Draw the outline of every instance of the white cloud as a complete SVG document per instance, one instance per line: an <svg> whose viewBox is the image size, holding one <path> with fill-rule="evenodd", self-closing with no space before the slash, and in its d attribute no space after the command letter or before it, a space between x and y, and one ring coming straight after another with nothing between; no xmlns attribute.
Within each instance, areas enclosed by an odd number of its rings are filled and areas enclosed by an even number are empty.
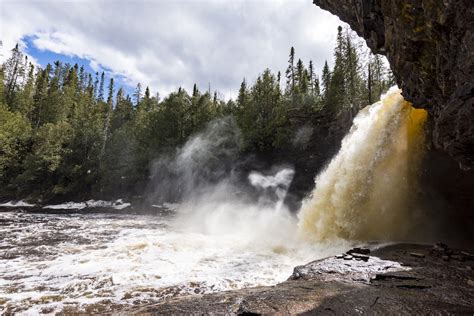
<svg viewBox="0 0 474 316"><path fill-rule="evenodd" d="M195 81L202 90L207 88L208 82L226 96L237 90L243 77L251 81L267 67L284 72L290 47L294 46L298 57L307 63L312 59L319 73L326 59L331 60L337 25L341 24L338 18L319 9L308 0L275 1L265 0L245 0L239 1L209 0L153 1L139 0L103 1L2 0L0 16L0 36L6 51L25 36L36 36L32 43L39 49L89 59L91 67L96 69L100 66L126 78L132 85L139 81L164 95L180 86L190 89Z"/></svg>

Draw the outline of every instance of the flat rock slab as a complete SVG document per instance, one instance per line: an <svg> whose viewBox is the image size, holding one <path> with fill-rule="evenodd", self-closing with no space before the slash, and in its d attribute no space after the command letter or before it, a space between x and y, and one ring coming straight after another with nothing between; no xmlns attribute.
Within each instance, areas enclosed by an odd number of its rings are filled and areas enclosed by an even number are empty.
<svg viewBox="0 0 474 316"><path fill-rule="evenodd" d="M446 251L433 250L432 246L405 244L399 244L384 247L372 252L367 261L334 257L318 260L296 268L292 276L286 281L275 286L254 288L177 298L161 303L123 311L127 313L160 315L160 314L276 314L282 315L297 314L415 314L463 313L474 314L473 260L467 255L463 255L464 261L451 260L446 262L442 257ZM424 257L409 255L412 253L423 254Z"/></svg>

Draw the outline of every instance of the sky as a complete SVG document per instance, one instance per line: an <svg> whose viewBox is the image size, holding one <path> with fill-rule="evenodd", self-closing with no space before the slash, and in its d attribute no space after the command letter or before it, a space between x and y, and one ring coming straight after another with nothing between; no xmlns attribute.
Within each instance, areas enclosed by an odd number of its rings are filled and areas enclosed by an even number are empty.
<svg viewBox="0 0 474 316"><path fill-rule="evenodd" d="M10 50L18 43L26 54L36 63L43 66L58 59L66 62L83 64L91 72L106 70L107 76L114 76L122 86L134 87L139 81L143 86L149 86L152 94L165 95L181 86L190 91L195 82L202 90L207 90L210 83L212 91L217 90L222 98L234 97L243 78L252 83L265 68L285 73L290 47L294 45L297 58L301 58L306 65L312 60L319 75L326 59L331 65L337 27L343 24L338 18L312 4L311 0L80 0L0 0L0 39L3 45L0 58L1 63L8 57Z"/></svg>

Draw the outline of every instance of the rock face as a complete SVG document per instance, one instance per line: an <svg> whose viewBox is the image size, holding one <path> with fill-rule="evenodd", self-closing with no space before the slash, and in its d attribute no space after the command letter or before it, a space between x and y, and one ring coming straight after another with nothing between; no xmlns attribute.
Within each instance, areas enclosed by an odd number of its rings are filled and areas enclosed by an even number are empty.
<svg viewBox="0 0 474 316"><path fill-rule="evenodd" d="M441 314L472 314L474 310L474 282L472 270L473 258L472 253L453 250L441 244L431 247L418 245L403 244L384 247L372 252L366 261L355 258L348 259L335 257L318 260L296 268L289 280L274 286L250 288L204 295L196 295L171 299L158 304L120 311L142 315L207 314L216 315L293 315L297 314L314 315L366 314L370 315ZM412 257L409 253L421 253L423 257Z"/></svg>
<svg viewBox="0 0 474 316"><path fill-rule="evenodd" d="M385 55L388 60L406 99L412 102L415 106L428 109L432 118L431 132L434 146L445 151L457 160L462 169L474 168L474 1L468 0L313 0L314 4L336 15L351 26L358 34L364 38L373 52Z"/></svg>

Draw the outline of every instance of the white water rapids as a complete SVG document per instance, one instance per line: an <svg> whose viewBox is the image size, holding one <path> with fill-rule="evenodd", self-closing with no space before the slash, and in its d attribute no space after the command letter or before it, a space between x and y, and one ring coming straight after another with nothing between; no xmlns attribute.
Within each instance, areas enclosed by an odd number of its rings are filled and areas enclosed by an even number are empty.
<svg viewBox="0 0 474 316"><path fill-rule="evenodd" d="M292 248L251 239L256 236L248 233L252 230L262 229L257 224L246 231L222 232L194 232L178 228L172 224L172 218L165 216L114 215L96 214L50 215L5 213L0 213L0 311L22 312L31 315L62 310L66 307L86 305L110 300L111 304L133 305L133 302L157 302L167 297L198 293L205 293L263 285L272 285L288 278L295 266L340 251L343 245L339 249L317 246ZM248 211L241 216L253 216ZM270 215L259 215L260 219Z"/></svg>

